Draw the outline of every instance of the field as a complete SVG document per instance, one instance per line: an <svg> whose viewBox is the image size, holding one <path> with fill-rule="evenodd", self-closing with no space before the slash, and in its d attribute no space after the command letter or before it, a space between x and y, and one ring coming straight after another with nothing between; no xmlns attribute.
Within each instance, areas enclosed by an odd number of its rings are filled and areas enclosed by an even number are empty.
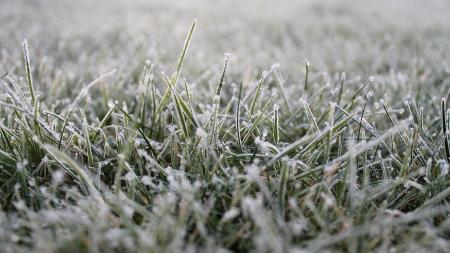
<svg viewBox="0 0 450 253"><path fill-rule="evenodd" d="M43 0L0 0L0 252L438 252L448 252L450 248L450 100L450 2L445 0L356 1L221 0L163 1L125 0L73 1Z"/></svg>

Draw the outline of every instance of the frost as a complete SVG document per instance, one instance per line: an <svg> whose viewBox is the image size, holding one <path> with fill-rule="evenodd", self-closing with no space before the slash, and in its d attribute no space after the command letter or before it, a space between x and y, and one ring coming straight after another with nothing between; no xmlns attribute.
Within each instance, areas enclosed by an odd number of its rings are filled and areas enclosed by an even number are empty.
<svg viewBox="0 0 450 253"><path fill-rule="evenodd" d="M202 139L203 140L207 140L208 136L208 134L201 128L197 128L196 133L196 135Z"/></svg>
<svg viewBox="0 0 450 253"><path fill-rule="evenodd" d="M237 208L232 208L230 209L226 212L225 213L222 217L221 222L226 222L233 219L239 215L240 213L239 209Z"/></svg>
<svg viewBox="0 0 450 253"><path fill-rule="evenodd" d="M128 174L127 172L123 178L125 181L131 181L135 179L135 177L134 173L128 172Z"/></svg>
<svg viewBox="0 0 450 253"><path fill-rule="evenodd" d="M113 228L109 230L108 230L105 235L106 239L108 240L112 247L116 248L119 247L121 239L125 236L126 236L126 233L122 230L118 228Z"/></svg>
<svg viewBox="0 0 450 253"><path fill-rule="evenodd" d="M18 171L21 171L25 169L28 164L29 163L27 159L23 159L22 161L17 162L16 167Z"/></svg>
<svg viewBox="0 0 450 253"><path fill-rule="evenodd" d="M263 71L261 75L262 79L265 79L266 78L268 74L267 71Z"/></svg>
<svg viewBox="0 0 450 253"><path fill-rule="evenodd" d="M307 221L303 219L295 219L289 223L289 226L293 234L298 235L299 235L306 231L307 229Z"/></svg>
<svg viewBox="0 0 450 253"><path fill-rule="evenodd" d="M444 0L395 3L390 11L390 1L353 1L345 5L323 1L313 4L308 1L284 1L274 4L257 1L190 2L157 0L144 4L131 1L108 1L107 5L96 2L50 5L39 0L38 12L21 1L6 1L0 10L3 44L13 47L0 49L0 228L1 252L54 252L59 250L98 252L283 252L296 253L370 250L376 252L447 252L450 244L446 239L450 221L446 204L450 169L446 154L443 131L449 122L443 122L441 98L449 95L448 25ZM28 67L13 41L25 34L30 35L28 57L35 59ZM225 73L227 81L219 97L215 95L223 64L223 57L234 64ZM187 26L186 17L201 16L199 24L186 39ZM97 81L96 77L115 66L120 70L116 77ZM189 107L189 112L182 111L188 132L181 131L179 105ZM164 80L163 71L178 79L171 89ZM58 13L58 22L48 22L48 11Z"/></svg>
<svg viewBox="0 0 450 253"><path fill-rule="evenodd" d="M148 186L151 185L152 181L151 183L151 180L149 176L143 176L141 179L141 180L143 184Z"/></svg>
<svg viewBox="0 0 450 253"><path fill-rule="evenodd" d="M450 167L448 162L444 160L439 160L438 162L440 170L440 176L444 176L448 175L449 171L449 167Z"/></svg>
<svg viewBox="0 0 450 253"><path fill-rule="evenodd" d="M276 63L272 64L270 68L271 70L272 71L280 67L282 65L279 63Z"/></svg>
<svg viewBox="0 0 450 253"><path fill-rule="evenodd" d="M249 122L243 121L242 124L245 128L250 129L252 128L253 124Z"/></svg>
<svg viewBox="0 0 450 253"><path fill-rule="evenodd" d="M140 84L138 87L138 93L141 94L145 94L147 90L147 86L143 84Z"/></svg>
<svg viewBox="0 0 450 253"><path fill-rule="evenodd" d="M300 106L304 106L307 105L307 102L304 97L301 97L301 99L300 97L298 101Z"/></svg>
<svg viewBox="0 0 450 253"><path fill-rule="evenodd" d="M254 180L259 178L260 172L260 168L257 166L253 164L249 166L248 166L246 170L248 176L252 179L254 179Z"/></svg>
<svg viewBox="0 0 450 253"><path fill-rule="evenodd" d="M60 221L60 216L58 212L53 210L47 210L47 211L43 213L45 218L44 218L48 223L52 224L56 223Z"/></svg>
<svg viewBox="0 0 450 253"><path fill-rule="evenodd" d="M130 207L132 206L125 205L124 207L123 205L123 210L125 215L130 218L133 216L134 212L134 208Z"/></svg>
<svg viewBox="0 0 450 253"><path fill-rule="evenodd" d="M174 133L176 131L177 127L177 125L173 124L171 124L167 126L167 128L170 133Z"/></svg>
<svg viewBox="0 0 450 253"><path fill-rule="evenodd" d="M30 178L28 181L28 185L32 187L35 186L36 186L36 180L34 178Z"/></svg>
<svg viewBox="0 0 450 253"><path fill-rule="evenodd" d="M20 201L17 201L13 203L15 208L18 210L24 210L26 209L26 205L24 201L22 200L18 200Z"/></svg>

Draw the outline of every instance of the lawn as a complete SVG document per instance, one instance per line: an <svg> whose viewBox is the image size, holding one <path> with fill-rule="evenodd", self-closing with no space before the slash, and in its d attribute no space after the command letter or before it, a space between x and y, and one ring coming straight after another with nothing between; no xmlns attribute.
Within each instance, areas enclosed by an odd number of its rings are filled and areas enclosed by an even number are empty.
<svg viewBox="0 0 450 253"><path fill-rule="evenodd" d="M326 0L275 1L261 0L123 1L0 0L0 252L353 252L448 252L450 248L450 36L450 2L443 0L410 0L388 1Z"/></svg>

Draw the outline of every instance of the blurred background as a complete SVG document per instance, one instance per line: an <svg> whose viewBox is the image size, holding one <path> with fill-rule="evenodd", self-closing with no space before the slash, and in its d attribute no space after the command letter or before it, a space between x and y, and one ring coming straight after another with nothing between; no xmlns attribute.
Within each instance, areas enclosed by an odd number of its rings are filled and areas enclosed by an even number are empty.
<svg viewBox="0 0 450 253"><path fill-rule="evenodd" d="M0 72L16 73L21 66L21 43L24 38L28 39L35 65L42 61L70 78L82 75L87 78L114 68L128 72L139 69L147 58L157 64L158 70L168 72L173 71L188 29L194 18L198 18L198 23L185 65L190 77L195 79L209 69L218 70L223 63L223 53L231 53L230 73L241 75L248 72L255 72L270 68L271 64L279 63L282 70L294 80L301 75L305 59L310 62L312 69L331 73L344 71L358 75L381 74L392 70L406 71L411 64L438 67L440 72L449 70L450 48L450 0L401 0L397 1L383 0L324 0L276 1L254 0L218 0L214 1L200 0L185 1L179 0L130 0L69 1L51 0L0 0Z"/></svg>

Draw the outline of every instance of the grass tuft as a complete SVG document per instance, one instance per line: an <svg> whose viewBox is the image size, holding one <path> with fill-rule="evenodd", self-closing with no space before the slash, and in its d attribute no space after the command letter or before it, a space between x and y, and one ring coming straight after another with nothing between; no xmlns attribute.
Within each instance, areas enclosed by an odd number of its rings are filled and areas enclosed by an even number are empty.
<svg viewBox="0 0 450 253"><path fill-rule="evenodd" d="M0 252L447 252L450 247L450 163L448 104L450 36L447 23L435 18L446 11L445 5L413 3L378 3L352 1L344 6L328 3L284 2L267 6L264 2L225 1L185 3L111 1L106 5L81 1L71 4L46 0L27 6L18 1L6 1L0 10L2 25L0 62L0 83ZM33 42L32 61L26 39L20 47L14 39L25 34ZM195 19L185 34L179 31L193 15L201 17L201 25ZM299 77L298 60L305 57L304 80ZM388 14L401 7L405 23ZM361 22L372 15L379 16L383 23ZM226 49L234 53L226 54L223 62L217 60ZM241 13L240 18L229 17L231 13ZM131 16L113 15L126 11ZM102 26L85 26L86 22Z"/></svg>

